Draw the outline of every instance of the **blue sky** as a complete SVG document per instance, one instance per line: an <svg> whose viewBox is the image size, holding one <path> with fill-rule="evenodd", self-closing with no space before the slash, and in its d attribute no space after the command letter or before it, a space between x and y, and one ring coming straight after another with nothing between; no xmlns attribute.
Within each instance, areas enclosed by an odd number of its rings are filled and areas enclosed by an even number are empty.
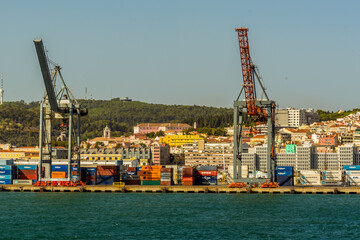
<svg viewBox="0 0 360 240"><path fill-rule="evenodd" d="M41 36L52 60L60 65L66 82L77 98L83 98L87 87L88 95L96 99L107 99L127 96L135 100L153 103L231 107L241 88L242 80L239 50L235 28L242 26L249 27L250 52L253 61L259 68L270 98L276 101L280 109L288 106L332 110L359 108L360 70L360 28L359 1L199 1L145 1L0 1L0 71L4 73L5 101L15 101L23 99L27 102L41 100L44 88L34 46L32 40Z"/></svg>

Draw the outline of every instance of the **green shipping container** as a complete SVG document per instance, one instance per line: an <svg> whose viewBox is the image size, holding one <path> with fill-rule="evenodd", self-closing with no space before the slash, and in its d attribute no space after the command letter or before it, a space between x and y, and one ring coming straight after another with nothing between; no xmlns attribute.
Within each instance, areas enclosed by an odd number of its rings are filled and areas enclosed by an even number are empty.
<svg viewBox="0 0 360 240"><path fill-rule="evenodd" d="M146 180L142 180L141 183L141 185L160 185L160 181L156 181Z"/></svg>

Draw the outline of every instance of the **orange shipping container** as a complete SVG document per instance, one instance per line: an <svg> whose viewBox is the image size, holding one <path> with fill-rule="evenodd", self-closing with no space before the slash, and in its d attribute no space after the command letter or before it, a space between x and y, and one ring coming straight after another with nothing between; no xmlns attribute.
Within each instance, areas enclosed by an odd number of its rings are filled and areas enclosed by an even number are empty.
<svg viewBox="0 0 360 240"><path fill-rule="evenodd" d="M149 166L143 166L141 167L142 171L147 170L159 170L160 171L162 167L163 166L157 165L153 165Z"/></svg>
<svg viewBox="0 0 360 240"><path fill-rule="evenodd" d="M51 177L54 178L66 178L66 172L52 172Z"/></svg>

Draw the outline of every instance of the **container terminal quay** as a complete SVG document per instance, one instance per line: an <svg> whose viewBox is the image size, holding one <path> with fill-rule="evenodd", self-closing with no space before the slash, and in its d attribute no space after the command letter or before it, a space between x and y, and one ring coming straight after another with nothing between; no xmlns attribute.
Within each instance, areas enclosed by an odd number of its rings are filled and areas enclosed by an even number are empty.
<svg viewBox="0 0 360 240"><path fill-rule="evenodd" d="M276 104L268 95L264 87L257 67L250 58L247 28L235 28L239 45L243 82L240 92L234 103L234 124L226 128L226 134L218 135L198 132L196 121L193 126L183 123L141 123L134 126L132 136L112 137L110 128L106 126L103 130L103 135L84 141L81 137L81 119L88 116L88 109L80 104L66 85L61 72L62 68L48 59L42 39L34 40L35 49L46 92L40 104L39 146L17 147L7 143L0 144L0 191L41 192L92 192L207 193L224 193L303 194L360 194L360 111L332 121L319 121L319 113L311 109L276 109ZM54 136L67 143L67 147L57 147L53 145ZM3 102L3 87L1 87L1 105ZM259 94L266 97L258 100ZM125 103L132 100L127 97Z"/></svg>

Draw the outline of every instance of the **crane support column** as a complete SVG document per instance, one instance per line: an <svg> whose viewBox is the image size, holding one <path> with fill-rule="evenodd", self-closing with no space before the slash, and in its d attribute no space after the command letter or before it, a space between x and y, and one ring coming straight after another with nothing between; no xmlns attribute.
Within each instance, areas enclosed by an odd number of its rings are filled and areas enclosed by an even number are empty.
<svg viewBox="0 0 360 240"><path fill-rule="evenodd" d="M72 137L73 119L73 106L74 105L70 104L69 122L69 126L68 143L68 180L70 181L72 176L71 171L72 173L71 169L72 151Z"/></svg>

